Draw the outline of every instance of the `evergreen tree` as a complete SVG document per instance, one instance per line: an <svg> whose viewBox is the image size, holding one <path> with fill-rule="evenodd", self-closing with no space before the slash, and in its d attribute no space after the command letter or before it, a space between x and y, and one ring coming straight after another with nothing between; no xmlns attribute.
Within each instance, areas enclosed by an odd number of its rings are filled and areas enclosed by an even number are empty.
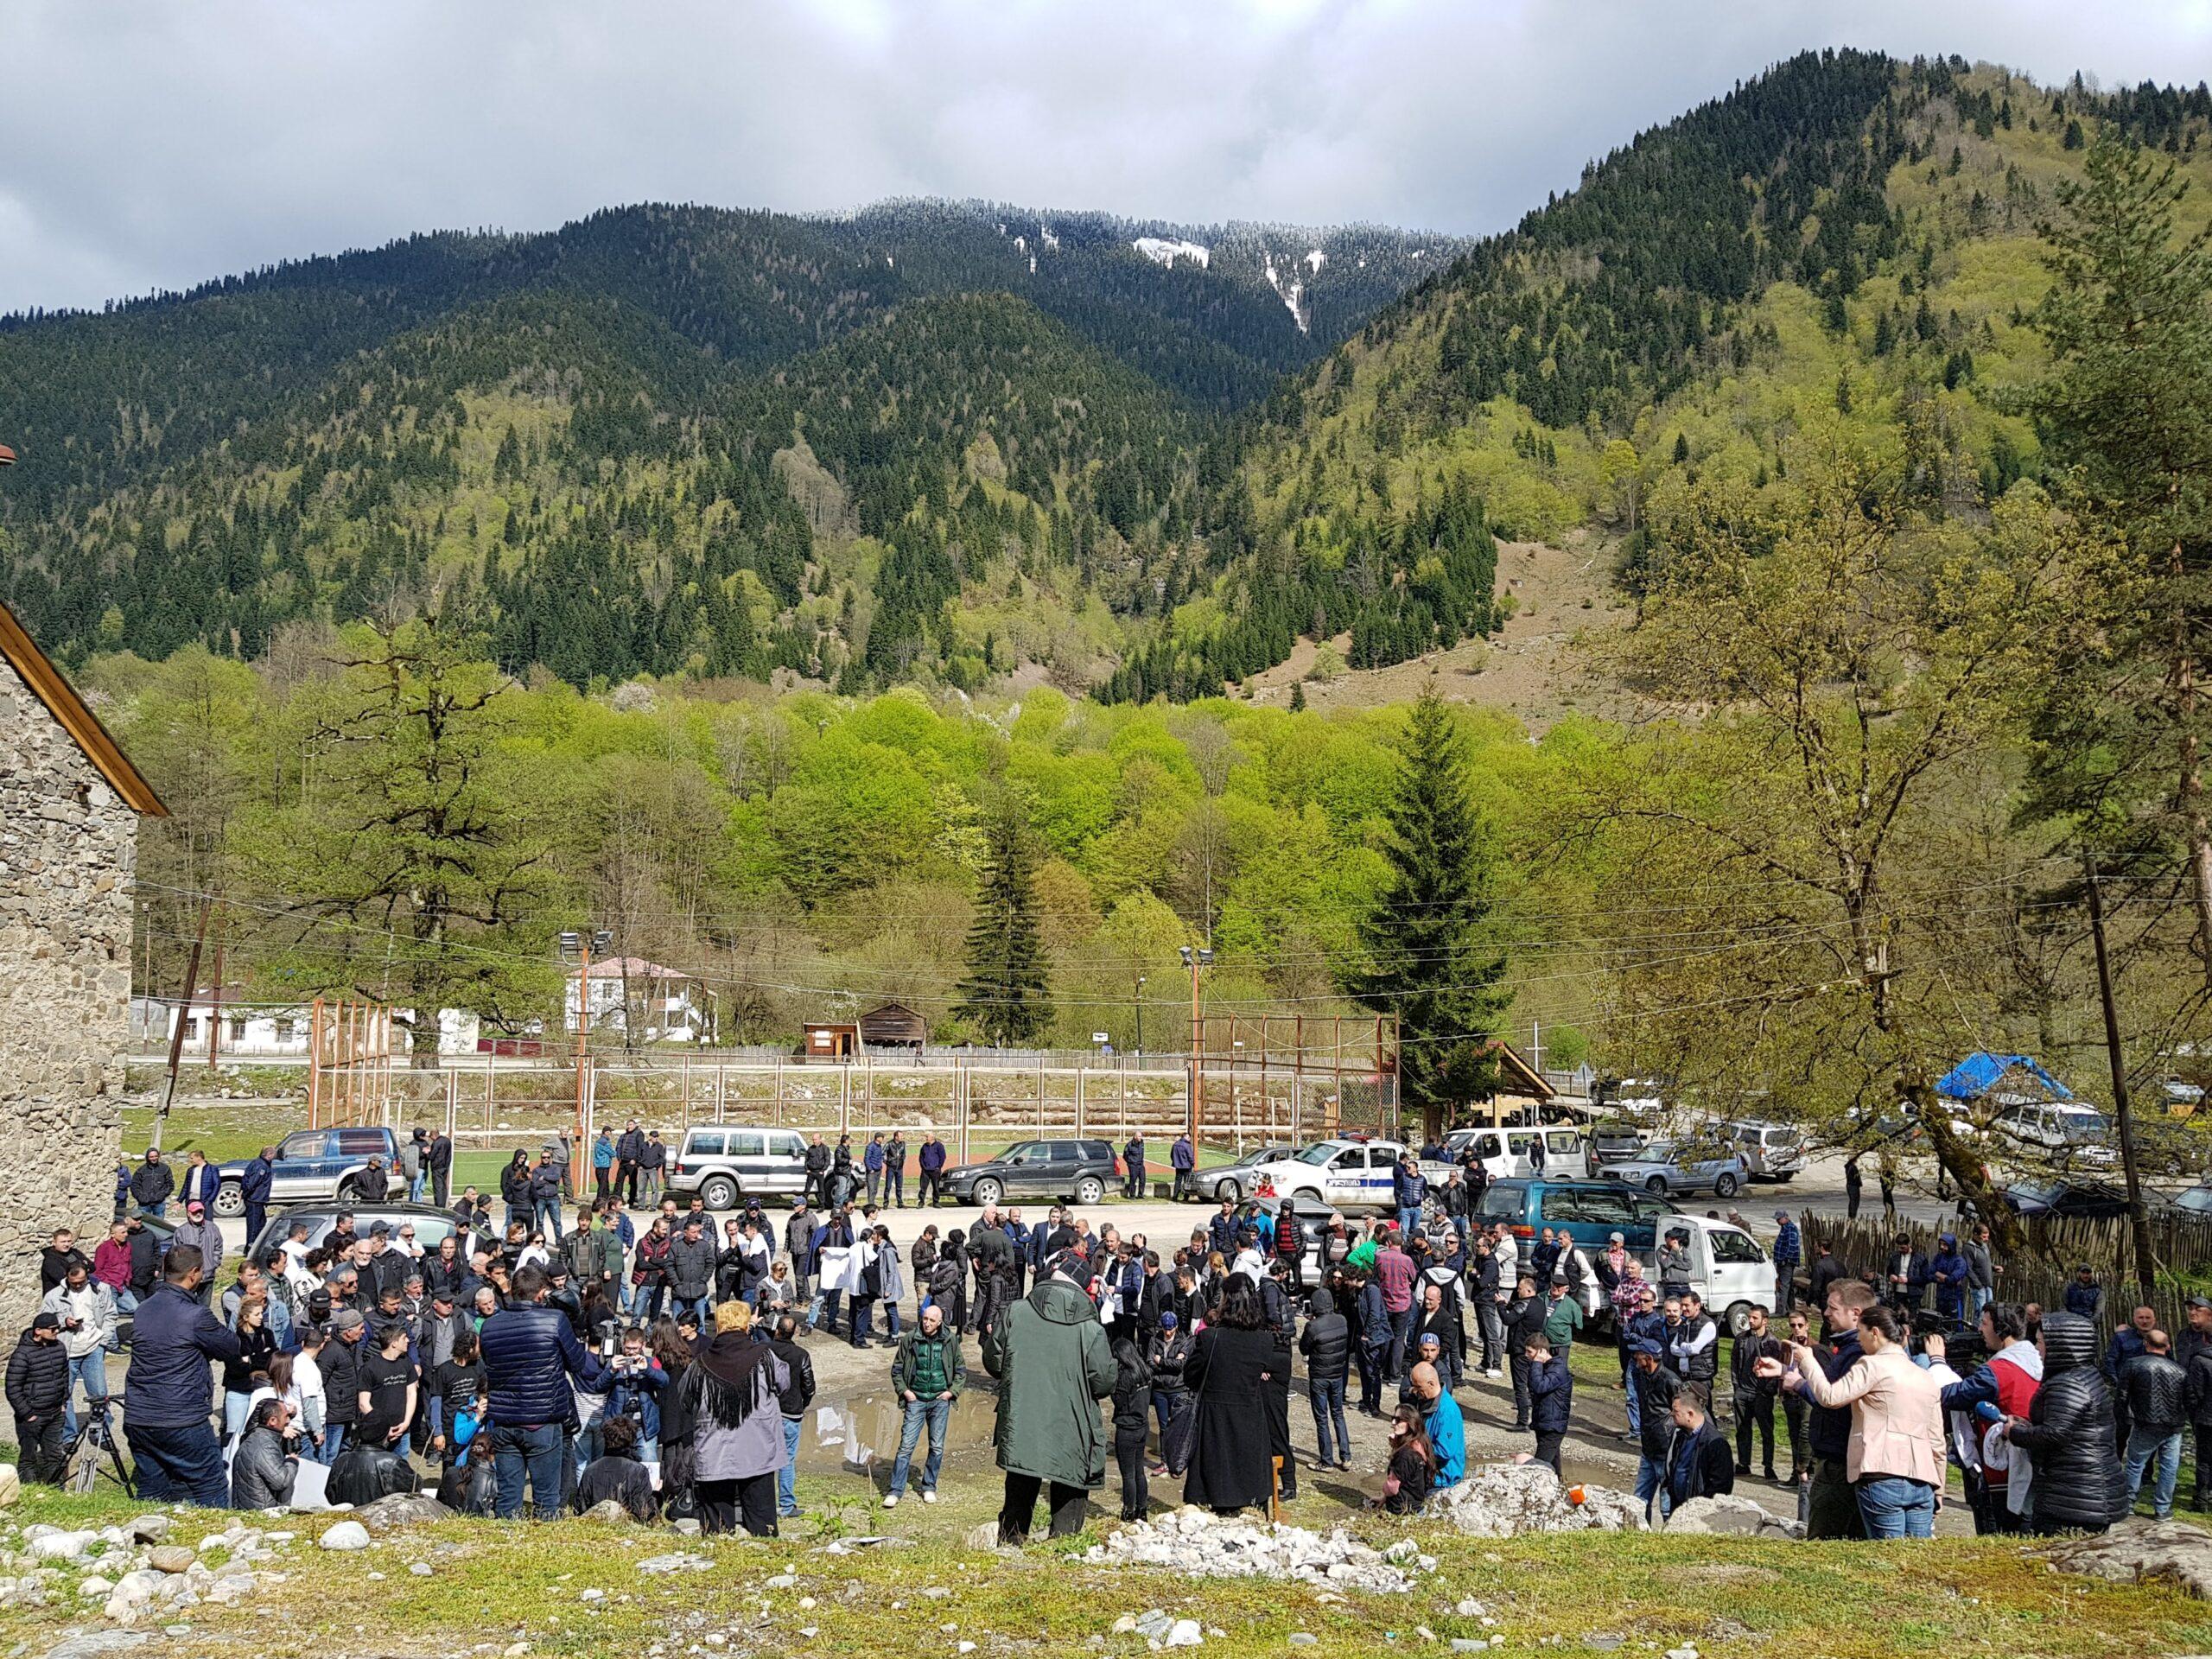
<svg viewBox="0 0 2212 1659"><path fill-rule="evenodd" d="M1051 1020L1049 982L1033 880L1034 861L1020 811L1009 804L996 815L989 830L987 867L966 944L966 976L957 984L954 1014L969 1021L989 1043L1002 1047L1032 1046L1043 1038Z"/></svg>
<svg viewBox="0 0 2212 1659"><path fill-rule="evenodd" d="M1303 687L1303 681L1294 682L1289 702L1289 709L1294 713L1305 711L1307 706Z"/></svg>
<svg viewBox="0 0 2212 1659"><path fill-rule="evenodd" d="M1471 799L1464 773L1464 747L1451 713L1432 685L1412 708L1402 747L1401 769L1388 817L1391 834L1384 851L1391 873L1376 906L1359 925L1362 965L1347 976L1346 991L1366 1007L1399 1019L1401 1106L1411 1133L1414 1113L1443 1115L1495 1092L1499 1073L1494 1043L1511 995L1503 986L1508 957L1492 937L1497 855L1493 829Z"/></svg>

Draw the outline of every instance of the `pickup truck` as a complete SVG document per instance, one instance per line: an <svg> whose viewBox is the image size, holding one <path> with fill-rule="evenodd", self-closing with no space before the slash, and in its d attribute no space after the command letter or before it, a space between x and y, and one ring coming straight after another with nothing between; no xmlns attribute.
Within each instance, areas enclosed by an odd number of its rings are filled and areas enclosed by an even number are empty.
<svg viewBox="0 0 2212 1659"><path fill-rule="evenodd" d="M398 1169L399 1147L396 1132L387 1128L347 1127L297 1131L285 1136L276 1147L270 1201L272 1207L309 1201L335 1201L344 1179L365 1167L372 1156L384 1159L388 1197L405 1198L408 1185ZM215 1210L219 1217L239 1217L245 1211L242 1183L248 1159L219 1165Z"/></svg>

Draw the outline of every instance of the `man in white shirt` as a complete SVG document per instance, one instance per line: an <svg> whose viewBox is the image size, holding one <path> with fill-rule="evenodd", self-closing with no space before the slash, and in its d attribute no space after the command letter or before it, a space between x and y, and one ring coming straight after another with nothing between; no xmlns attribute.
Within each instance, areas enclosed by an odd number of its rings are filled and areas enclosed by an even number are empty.
<svg viewBox="0 0 2212 1659"><path fill-rule="evenodd" d="M105 1357L116 1337L118 1316L111 1288L92 1277L81 1260L71 1263L64 1281L49 1291L41 1303L41 1311L55 1314L61 1322L60 1340L68 1362L69 1386L64 1404L64 1439L73 1439L77 1430L75 1398L78 1384L83 1384L88 1410L102 1408L107 1397Z"/></svg>

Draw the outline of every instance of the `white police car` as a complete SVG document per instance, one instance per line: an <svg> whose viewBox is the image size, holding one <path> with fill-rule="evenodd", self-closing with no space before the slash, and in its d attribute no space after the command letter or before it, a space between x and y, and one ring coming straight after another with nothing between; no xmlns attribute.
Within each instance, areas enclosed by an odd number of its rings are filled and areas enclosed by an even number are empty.
<svg viewBox="0 0 2212 1659"><path fill-rule="evenodd" d="M1255 1185L1262 1175L1272 1184L1276 1196L1325 1204L1342 1209L1391 1210L1395 1202L1395 1169L1407 1147L1395 1141L1346 1136L1314 1142L1289 1158L1254 1166Z"/></svg>

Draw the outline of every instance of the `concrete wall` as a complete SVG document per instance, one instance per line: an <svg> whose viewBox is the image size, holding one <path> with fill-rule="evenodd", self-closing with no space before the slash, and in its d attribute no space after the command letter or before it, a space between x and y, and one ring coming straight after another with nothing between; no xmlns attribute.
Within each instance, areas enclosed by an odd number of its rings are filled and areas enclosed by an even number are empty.
<svg viewBox="0 0 2212 1659"><path fill-rule="evenodd" d="M57 1225L98 1235L111 1217L123 1077L120 1065L130 988L131 898L137 818L6 661L0 658L0 1340L10 1345L36 1303L38 1253Z"/></svg>

